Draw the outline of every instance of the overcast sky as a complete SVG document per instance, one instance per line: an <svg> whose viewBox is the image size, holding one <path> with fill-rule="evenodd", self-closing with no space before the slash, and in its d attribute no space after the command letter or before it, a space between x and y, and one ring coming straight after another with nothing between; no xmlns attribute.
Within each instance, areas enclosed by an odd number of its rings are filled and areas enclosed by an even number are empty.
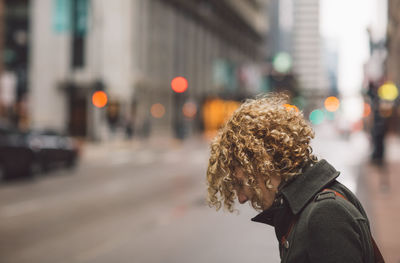
<svg viewBox="0 0 400 263"><path fill-rule="evenodd" d="M338 45L339 65L338 73L339 77L338 82L339 88L343 95L351 95L357 93L360 89L363 77L363 65L369 57L368 44L368 35L366 30L373 20L373 15L372 8L375 0L321 0L321 34L324 38L335 39Z"/></svg>

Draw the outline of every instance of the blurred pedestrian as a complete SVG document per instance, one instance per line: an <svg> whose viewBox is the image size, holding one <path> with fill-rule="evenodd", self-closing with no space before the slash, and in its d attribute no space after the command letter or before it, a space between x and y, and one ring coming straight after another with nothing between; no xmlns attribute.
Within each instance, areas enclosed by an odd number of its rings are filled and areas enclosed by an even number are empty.
<svg viewBox="0 0 400 263"><path fill-rule="evenodd" d="M371 162L379 166L383 166L385 158L385 139L388 129L388 125L387 114L385 114L386 108L387 103L383 102L378 95L378 90L381 83L370 82L368 86L368 91L367 93L371 100L372 116L373 117L371 131L372 149L371 158Z"/></svg>
<svg viewBox="0 0 400 263"><path fill-rule="evenodd" d="M132 118L127 117L125 121L125 138L129 140L132 139L132 138L134 134L134 120L133 122Z"/></svg>
<svg viewBox="0 0 400 263"><path fill-rule="evenodd" d="M288 102L288 96L278 93L246 101L234 113L211 144L211 153L207 173L209 204L219 209L223 206L227 210L233 213L236 198L241 205L249 201L253 208L260 212L252 221L263 223L273 226L279 243L281 262L384 262L371 236L368 218L361 204L352 192L336 180L340 173L325 160L318 160L312 153L310 142L314 136L314 132L301 113L290 107L284 107Z"/></svg>
<svg viewBox="0 0 400 263"><path fill-rule="evenodd" d="M150 116L146 116L144 120L143 121L141 129L141 134L142 138L146 139L149 138L151 131L151 123Z"/></svg>

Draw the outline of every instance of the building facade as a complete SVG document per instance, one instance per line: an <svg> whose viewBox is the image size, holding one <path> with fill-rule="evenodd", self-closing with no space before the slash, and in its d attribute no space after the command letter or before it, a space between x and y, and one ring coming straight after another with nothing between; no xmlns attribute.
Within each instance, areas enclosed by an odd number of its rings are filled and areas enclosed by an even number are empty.
<svg viewBox="0 0 400 263"><path fill-rule="evenodd" d="M293 2L294 6L293 29L293 62L294 70L298 76L300 85L308 96L315 95L324 96L329 87L326 70L323 63L323 50L319 27L320 25L320 5L319 0L299 0Z"/></svg>
<svg viewBox="0 0 400 263"><path fill-rule="evenodd" d="M0 2L0 53L3 55L0 63L0 121L17 126L22 129L26 129L28 124L27 121L27 97L29 78L28 79L29 37L29 0L4 0Z"/></svg>
<svg viewBox="0 0 400 263"><path fill-rule="evenodd" d="M280 57L287 57L287 72L276 73L273 69L271 75L271 84L275 89L281 86L289 90L294 97L300 98L298 104L307 114L309 109L314 109L320 107L318 103L323 97L329 94L332 88L328 77L330 72L326 62L326 56L324 46L320 32L320 0L270 0L269 8L270 29L268 38L269 56L273 68L275 68L275 61ZM280 83L274 84L276 78Z"/></svg>
<svg viewBox="0 0 400 263"><path fill-rule="evenodd" d="M387 25L386 44L387 54L385 64L385 73L387 80L393 82L397 86L397 90L399 91L400 85L400 0L387 0L387 7ZM400 100L398 96L397 99L393 101L393 106L392 113L389 119L389 130L398 134L400 133Z"/></svg>
<svg viewBox="0 0 400 263"><path fill-rule="evenodd" d="M265 1L255 0L227 0L223 1L211 0L196 1L178 0L98 0L94 1L84 0L41 0L32 2L31 12L32 36L32 46L30 70L30 101L31 123L33 127L41 128L46 127L67 131L73 135L96 139L108 138L115 132L130 124L132 130L144 136L150 134L165 133L177 136L183 136L178 130L195 130L201 118L200 109L203 100L210 95L229 96L247 93L246 86L240 82L239 74L241 66L250 64L255 65L265 57L263 43L268 26L265 15ZM184 94L175 94L170 87L171 80L178 76L184 76L190 85ZM109 101L105 108L95 108L91 102L91 96L95 90L102 90L107 93ZM192 118L186 118L182 113L182 108L188 101L197 106L197 114ZM165 113L154 118L150 109L155 104L162 104Z"/></svg>
<svg viewBox="0 0 400 263"><path fill-rule="evenodd" d="M386 64L387 71L387 75L388 79L395 82L399 88L400 84L400 0L388 0L388 14L387 37L387 52L388 52Z"/></svg>

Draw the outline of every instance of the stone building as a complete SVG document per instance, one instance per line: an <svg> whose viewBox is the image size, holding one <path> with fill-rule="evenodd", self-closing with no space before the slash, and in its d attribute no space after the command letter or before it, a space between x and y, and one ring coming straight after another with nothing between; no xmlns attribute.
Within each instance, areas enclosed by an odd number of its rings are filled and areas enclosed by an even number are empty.
<svg viewBox="0 0 400 263"><path fill-rule="evenodd" d="M185 102L191 101L199 109L204 98L211 95L227 96L246 93L245 85L231 80L239 78L238 73L241 66L249 64L256 65L263 60L265 51L264 40L268 28L265 9L265 1L261 0L190 0L91 0L33 0L31 4L32 29L30 75L30 101L31 123L33 127L41 128L48 127L67 131L73 135L96 139L109 138L113 131L117 131L128 124L132 124L135 132L144 135L162 133L176 136L176 126L184 126L191 130L195 129L200 117L199 110L194 120L188 120L181 114L181 108ZM178 76L184 76L190 85L184 94L174 94L170 87L171 80ZM109 102L105 108L95 108L91 102L91 96L95 90L103 90L108 94ZM149 110L153 104L162 104L166 113L160 118L154 118Z"/></svg>

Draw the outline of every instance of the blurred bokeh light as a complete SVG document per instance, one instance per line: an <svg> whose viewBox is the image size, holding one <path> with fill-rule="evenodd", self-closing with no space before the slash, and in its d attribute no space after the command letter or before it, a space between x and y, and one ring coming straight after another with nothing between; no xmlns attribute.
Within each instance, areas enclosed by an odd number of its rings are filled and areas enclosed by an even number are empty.
<svg viewBox="0 0 400 263"><path fill-rule="evenodd" d="M193 102L186 102L183 106L182 111L185 117L191 119L195 117L197 112L197 107L195 103Z"/></svg>
<svg viewBox="0 0 400 263"><path fill-rule="evenodd" d="M276 54L273 60L273 66L276 71L282 73L286 73L291 69L292 65L292 60L289 54L285 52L278 52L280 53Z"/></svg>
<svg viewBox="0 0 400 263"><path fill-rule="evenodd" d="M162 118L165 114L165 109L164 105L163 105L159 103L156 103L152 105L150 110L151 114L153 117L158 119Z"/></svg>
<svg viewBox="0 0 400 263"><path fill-rule="evenodd" d="M329 96L331 97L326 98L324 102L324 105L327 111L332 112L334 112L338 110L340 105L340 103L339 99L333 96Z"/></svg>
<svg viewBox="0 0 400 263"><path fill-rule="evenodd" d="M316 109L311 112L309 116L309 119L312 124L317 125L321 124L324 120L325 119L325 115L323 111L319 109Z"/></svg>
<svg viewBox="0 0 400 263"><path fill-rule="evenodd" d="M97 91L93 93L92 97L92 101L93 105L99 108L101 108L107 105L108 99L107 94L103 91Z"/></svg>
<svg viewBox="0 0 400 263"><path fill-rule="evenodd" d="M181 76L177 76L179 77L175 77L171 82L171 88L172 88L174 92L178 93L182 93L186 91L188 87L188 83L187 79Z"/></svg>
<svg viewBox="0 0 400 263"><path fill-rule="evenodd" d="M396 85L392 82L386 82L381 86L379 87L378 92L379 97L382 99L390 101L394 101L398 96L398 89Z"/></svg>
<svg viewBox="0 0 400 263"><path fill-rule="evenodd" d="M364 118L370 116L371 112L371 108L370 104L366 103L364 103L364 107L363 116Z"/></svg>

